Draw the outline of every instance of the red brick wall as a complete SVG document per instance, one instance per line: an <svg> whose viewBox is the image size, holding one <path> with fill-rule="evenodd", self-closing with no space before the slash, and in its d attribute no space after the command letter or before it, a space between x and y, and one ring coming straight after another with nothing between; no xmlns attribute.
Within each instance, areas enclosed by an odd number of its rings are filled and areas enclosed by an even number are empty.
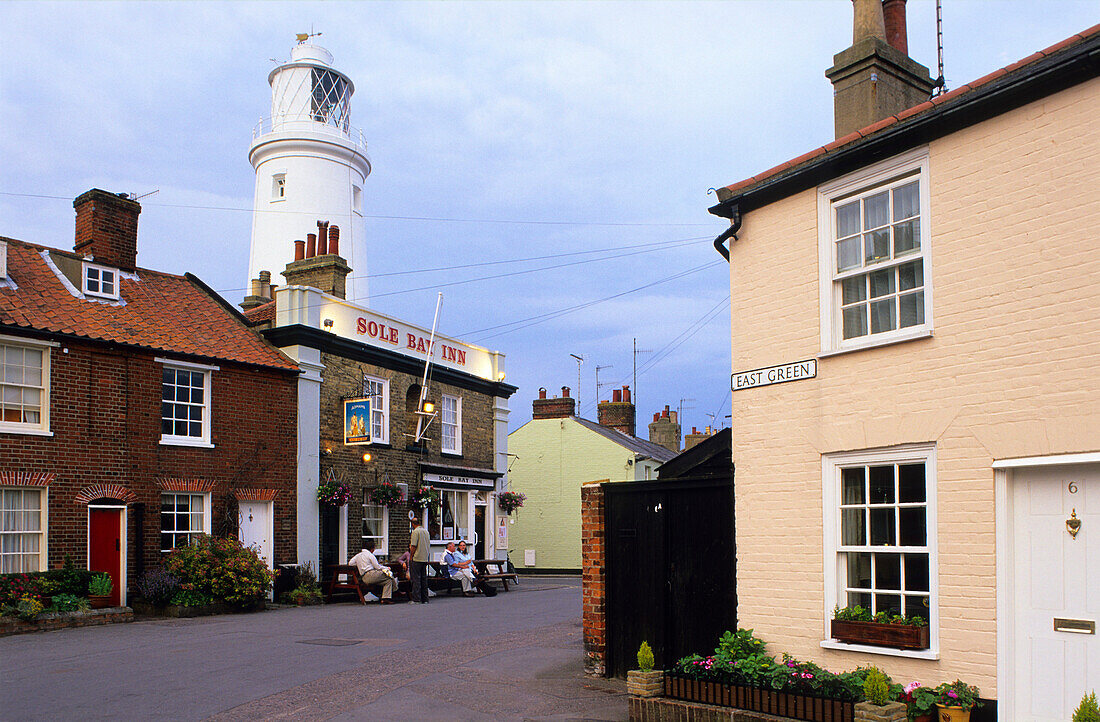
<svg viewBox="0 0 1100 722"><path fill-rule="evenodd" d="M582 614L585 673L592 676L606 676L606 589L605 512L603 487L596 482L581 486L582 581Z"/></svg>
<svg viewBox="0 0 1100 722"><path fill-rule="evenodd" d="M73 202L76 213L74 250L81 253L90 253L98 263L130 270L135 269L137 250L137 235L138 217L142 208L137 202L94 188L77 197Z"/></svg>
<svg viewBox="0 0 1100 722"><path fill-rule="evenodd" d="M155 362L156 353L112 349L99 344L76 342L51 349L50 437L0 433L0 471L50 472L57 475L48 487L48 565L55 568L69 555L79 567L87 562L87 506L76 499L81 490L94 485L115 484L131 489L135 498L128 506L128 583L132 590L139 568L160 565L160 478L202 479L211 482L212 533L223 536L236 536L236 502L231 490L236 487L274 488L275 563L296 562L296 374L221 362L212 374L211 403L212 449L160 445L162 364Z"/></svg>

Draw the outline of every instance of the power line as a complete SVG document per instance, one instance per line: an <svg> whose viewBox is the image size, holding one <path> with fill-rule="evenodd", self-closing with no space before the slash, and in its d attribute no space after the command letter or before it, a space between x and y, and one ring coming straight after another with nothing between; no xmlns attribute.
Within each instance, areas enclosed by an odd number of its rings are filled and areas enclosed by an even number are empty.
<svg viewBox="0 0 1100 722"><path fill-rule="evenodd" d="M357 214L362 217L379 220L392 220L430 222L525 225L575 226L614 227L676 227L711 226L713 223L674 223L567 221L520 219L493 219L415 216L375 214ZM148 203L147 206L196 210L216 210L221 211L298 214L307 214L309 211L296 211L277 209L258 209L242 207L160 203ZM7 192L0 191L0 195L18 197L48 199L71 201L71 197L40 194L34 194ZM351 214L339 214L347 217Z"/></svg>

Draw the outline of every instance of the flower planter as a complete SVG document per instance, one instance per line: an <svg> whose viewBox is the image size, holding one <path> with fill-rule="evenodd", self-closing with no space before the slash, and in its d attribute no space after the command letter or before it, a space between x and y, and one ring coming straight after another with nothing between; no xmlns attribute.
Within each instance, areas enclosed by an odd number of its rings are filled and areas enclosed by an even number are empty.
<svg viewBox="0 0 1100 722"><path fill-rule="evenodd" d="M833 638L840 642L910 649L927 649L929 645L929 627L900 624L887 624L875 622L831 620L831 633Z"/></svg>
<svg viewBox="0 0 1100 722"><path fill-rule="evenodd" d="M664 672L660 670L643 671L639 670L628 670L627 689L629 695L648 698L660 696L663 689Z"/></svg>
<svg viewBox="0 0 1100 722"><path fill-rule="evenodd" d="M839 700L706 681L665 674L665 696L686 701L730 707L813 722L852 722L854 718L854 703Z"/></svg>
<svg viewBox="0 0 1100 722"><path fill-rule="evenodd" d="M110 606L110 595L88 595L91 609L103 609Z"/></svg>
<svg viewBox="0 0 1100 722"><path fill-rule="evenodd" d="M950 707L937 704L938 722L969 722L971 713L970 708L954 707Z"/></svg>

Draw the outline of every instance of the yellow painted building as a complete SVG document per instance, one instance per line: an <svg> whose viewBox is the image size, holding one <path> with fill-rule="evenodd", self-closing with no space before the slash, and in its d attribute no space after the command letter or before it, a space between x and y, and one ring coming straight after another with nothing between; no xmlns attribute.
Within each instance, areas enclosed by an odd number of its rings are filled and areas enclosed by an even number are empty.
<svg viewBox="0 0 1100 722"><path fill-rule="evenodd" d="M598 480L625 481L657 478L656 468L676 453L607 425L602 425L573 415L574 400L568 397L568 389L563 389L565 397L534 400L535 418L510 434L508 440L512 461L508 475L510 490L523 493L527 498L524 507L513 513L509 530L510 559L519 570L546 572L579 572L581 567L580 490L582 484ZM616 420L622 422L625 410L633 426L633 405L628 402L599 405L618 412Z"/></svg>
<svg viewBox="0 0 1100 722"><path fill-rule="evenodd" d="M873 663L898 680L934 684L959 678L979 686L997 720L1067 720L1084 691L1100 688L1100 372L1100 78L1100 25L998 72L912 108L899 107L853 133L840 122L858 114L837 94L838 141L721 191L713 213L730 219L730 263L738 613L740 626L755 629L774 653L786 652L837 671ZM831 623L834 608L855 605L928 620L929 640L913 650L840 636ZM858 50L886 45L870 36L836 57ZM890 83L881 68L874 82ZM888 47L878 60L899 55Z"/></svg>

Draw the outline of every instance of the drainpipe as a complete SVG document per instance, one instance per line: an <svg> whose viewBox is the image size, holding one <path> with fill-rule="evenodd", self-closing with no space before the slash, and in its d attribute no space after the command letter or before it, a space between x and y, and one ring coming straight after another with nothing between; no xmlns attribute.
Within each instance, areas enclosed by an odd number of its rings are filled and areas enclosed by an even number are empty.
<svg viewBox="0 0 1100 722"><path fill-rule="evenodd" d="M742 217L737 206L733 206L730 218L731 224L727 229L714 240L713 244L715 248L725 259L728 263L730 259L729 251L725 244L731 237L736 241L737 239L736 233L741 228L742 222Z"/></svg>

